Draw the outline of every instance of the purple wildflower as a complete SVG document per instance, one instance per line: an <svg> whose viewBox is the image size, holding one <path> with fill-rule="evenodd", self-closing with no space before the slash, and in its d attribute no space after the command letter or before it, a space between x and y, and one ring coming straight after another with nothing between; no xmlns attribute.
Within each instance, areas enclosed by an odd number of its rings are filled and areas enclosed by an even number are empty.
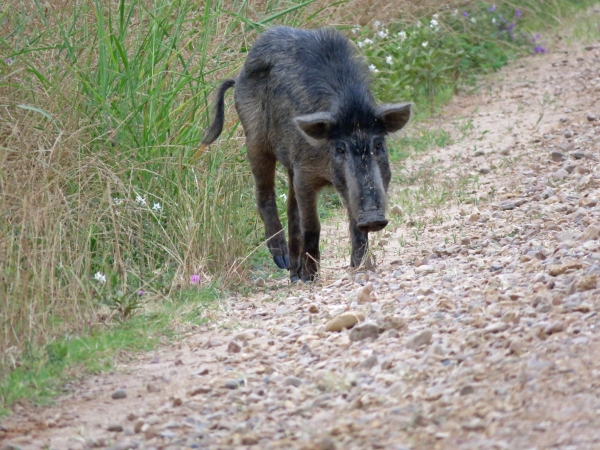
<svg viewBox="0 0 600 450"><path fill-rule="evenodd" d="M537 53L542 54L546 53L546 48L545 48L541 46L537 46L534 48L534 52Z"/></svg>
<svg viewBox="0 0 600 450"><path fill-rule="evenodd" d="M196 274L195 274L190 277L190 284L194 285L198 285L200 282L200 275Z"/></svg>
<svg viewBox="0 0 600 450"><path fill-rule="evenodd" d="M515 11L515 15L517 18L521 18L522 17L522 13L521 13L520 9L518 9Z"/></svg>
<svg viewBox="0 0 600 450"><path fill-rule="evenodd" d="M469 13L468 15L468 12L464 11L466 12L463 12L462 16L464 17L468 17Z"/></svg>
<svg viewBox="0 0 600 450"><path fill-rule="evenodd" d="M506 26L506 30L510 32L511 31L514 29L515 25L515 23L511 23Z"/></svg>
<svg viewBox="0 0 600 450"><path fill-rule="evenodd" d="M139 291L138 289L137 295L140 296L141 296L146 292L144 291L140 289Z"/></svg>
<svg viewBox="0 0 600 450"><path fill-rule="evenodd" d="M538 40L541 36L539 33L536 33L533 38L533 40L534 42Z"/></svg>
<svg viewBox="0 0 600 450"><path fill-rule="evenodd" d="M496 11L496 7L495 4L491 6L488 10L490 12L494 12Z"/></svg>
<svg viewBox="0 0 600 450"><path fill-rule="evenodd" d="M15 61L11 58L5 58L4 61L7 65L12 65L14 62Z"/></svg>

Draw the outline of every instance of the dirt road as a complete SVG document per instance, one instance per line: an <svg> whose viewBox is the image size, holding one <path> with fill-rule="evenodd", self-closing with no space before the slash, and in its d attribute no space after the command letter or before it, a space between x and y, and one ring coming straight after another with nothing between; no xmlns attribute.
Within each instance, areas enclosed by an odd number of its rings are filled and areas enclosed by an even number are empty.
<svg viewBox="0 0 600 450"><path fill-rule="evenodd" d="M267 285L263 294L227 301L218 319L172 345L122 365L116 373L88 378L50 408L19 408L3 425L0 437L6 448L37 449L109 448L114 449L239 448L324 449L600 449L600 337L598 333L600 296L600 41L591 46L575 45L515 62L487 80L475 94L457 96L431 127L442 127L455 136L456 144L409 159L402 174L416 180L409 186L395 184L391 202L400 204L395 221L410 214L419 227L396 223L375 240L380 261L377 272L347 274L334 243L346 244L346 224L330 223L325 230L324 280L312 286ZM436 193L445 192L440 202L430 201ZM410 198L420 205L408 212ZM457 204L458 194L472 202Z"/></svg>

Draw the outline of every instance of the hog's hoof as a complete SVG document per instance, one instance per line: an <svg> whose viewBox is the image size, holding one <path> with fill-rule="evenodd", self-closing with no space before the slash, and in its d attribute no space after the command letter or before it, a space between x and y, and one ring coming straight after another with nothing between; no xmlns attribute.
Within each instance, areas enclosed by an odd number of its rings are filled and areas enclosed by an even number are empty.
<svg viewBox="0 0 600 450"><path fill-rule="evenodd" d="M290 276L290 282L293 284L297 283L299 281L299 277L297 275L294 275Z"/></svg>
<svg viewBox="0 0 600 450"><path fill-rule="evenodd" d="M273 256L273 259L276 265L281 269L289 269L290 261L288 254L283 256L279 255L277 256Z"/></svg>

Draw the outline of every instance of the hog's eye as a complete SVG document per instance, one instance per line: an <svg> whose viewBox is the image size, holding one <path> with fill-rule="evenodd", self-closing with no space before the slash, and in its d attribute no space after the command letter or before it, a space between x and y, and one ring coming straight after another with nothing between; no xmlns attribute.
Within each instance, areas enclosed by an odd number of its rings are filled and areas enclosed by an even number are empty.
<svg viewBox="0 0 600 450"><path fill-rule="evenodd" d="M337 154L344 154L346 150L346 148L344 144L340 143L341 144L337 144L336 149Z"/></svg>
<svg viewBox="0 0 600 450"><path fill-rule="evenodd" d="M383 149L383 142L379 140L378 139L375 143L375 149L378 150L378 151Z"/></svg>

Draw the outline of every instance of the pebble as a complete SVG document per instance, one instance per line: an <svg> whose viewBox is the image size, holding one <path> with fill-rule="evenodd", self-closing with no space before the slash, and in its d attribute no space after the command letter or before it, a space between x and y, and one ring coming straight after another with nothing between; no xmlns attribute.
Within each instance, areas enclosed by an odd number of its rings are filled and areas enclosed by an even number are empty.
<svg viewBox="0 0 600 450"><path fill-rule="evenodd" d="M378 363L378 357L375 355L371 355L361 362L358 367L362 369L370 370L372 368Z"/></svg>
<svg viewBox="0 0 600 450"><path fill-rule="evenodd" d="M483 166L478 169L478 170L480 174L489 174L491 171L490 167L484 166Z"/></svg>
<svg viewBox="0 0 600 450"><path fill-rule="evenodd" d="M415 270L416 273L427 273L434 272L435 270L434 266L425 264L418 267Z"/></svg>
<svg viewBox="0 0 600 450"><path fill-rule="evenodd" d="M597 240L600 239L600 227L595 225L589 225L584 231L580 238L581 241Z"/></svg>
<svg viewBox="0 0 600 450"><path fill-rule="evenodd" d="M548 273L553 276L561 275L565 273L569 270L576 270L582 268L582 263L579 261L574 261L563 264L556 264L548 266Z"/></svg>
<svg viewBox="0 0 600 450"><path fill-rule="evenodd" d="M376 339L379 334L379 328L376 324L370 323L365 323L360 325L353 327L351 331L349 336L351 341L361 341L365 339L370 338Z"/></svg>
<svg viewBox="0 0 600 450"><path fill-rule="evenodd" d="M111 424L107 427L107 431L114 432L122 432L123 430L123 426L120 424Z"/></svg>
<svg viewBox="0 0 600 450"><path fill-rule="evenodd" d="M122 399L123 399L127 397L127 394L125 390L123 389L117 389L111 393L111 398L115 400Z"/></svg>
<svg viewBox="0 0 600 450"><path fill-rule="evenodd" d="M553 322L545 327L544 330L545 334L549 335L560 332L564 330L564 324L560 322Z"/></svg>
<svg viewBox="0 0 600 450"><path fill-rule="evenodd" d="M568 158L567 157L563 152L555 150L553 150L550 155L552 161L557 162L561 162L566 160Z"/></svg>
<svg viewBox="0 0 600 450"><path fill-rule="evenodd" d="M371 296L370 296L374 289L373 284L374 283L368 282L363 286L357 289L356 294L356 300L359 304L363 304L371 301Z"/></svg>
<svg viewBox="0 0 600 450"><path fill-rule="evenodd" d="M415 335L407 342L406 347L410 349L415 349L420 347L424 345L428 345L431 341L433 334L432 330L427 329L420 332Z"/></svg>
<svg viewBox="0 0 600 450"><path fill-rule="evenodd" d="M398 205L393 205L391 209L390 210L391 214L398 216L402 215L403 213L403 212L402 208Z"/></svg>
<svg viewBox="0 0 600 450"><path fill-rule="evenodd" d="M291 376L291 377L286 378L283 383L284 386L290 386L299 387L303 382L301 378Z"/></svg>
<svg viewBox="0 0 600 450"><path fill-rule="evenodd" d="M475 388L471 385L465 385L460 389L459 394L461 396L467 395L471 394L475 392Z"/></svg>
<svg viewBox="0 0 600 450"><path fill-rule="evenodd" d="M330 332L338 332L345 328L349 329L358 323L364 321L365 317L363 313L359 312L346 312L330 320L325 326L325 331Z"/></svg>
<svg viewBox="0 0 600 450"><path fill-rule="evenodd" d="M158 386L152 383L150 383L145 387L147 388L147 392L152 393L157 393L161 391L161 388Z"/></svg>
<svg viewBox="0 0 600 450"><path fill-rule="evenodd" d="M593 122L597 120L597 119L596 115L590 112L588 112L586 116L587 121L589 122Z"/></svg>
<svg viewBox="0 0 600 450"><path fill-rule="evenodd" d="M236 389L246 384L244 379L236 379L234 380L227 380L225 383L224 387L228 389Z"/></svg>
<svg viewBox="0 0 600 450"><path fill-rule="evenodd" d="M598 282L599 277L595 274L591 274L589 275L585 275L579 279L575 283L576 291L581 292L596 289Z"/></svg>
<svg viewBox="0 0 600 450"><path fill-rule="evenodd" d="M562 180L566 178L570 174L564 169L562 168L556 171L557 172L552 173L551 177L556 180Z"/></svg>
<svg viewBox="0 0 600 450"><path fill-rule="evenodd" d="M229 342L227 349L228 352L233 353L238 353L240 352L242 348L240 344L237 341L233 340Z"/></svg>
<svg viewBox="0 0 600 450"><path fill-rule="evenodd" d="M484 330L485 333L496 333L504 331L508 329L509 328L509 324L505 322L496 322L498 323L491 324L485 327Z"/></svg>

